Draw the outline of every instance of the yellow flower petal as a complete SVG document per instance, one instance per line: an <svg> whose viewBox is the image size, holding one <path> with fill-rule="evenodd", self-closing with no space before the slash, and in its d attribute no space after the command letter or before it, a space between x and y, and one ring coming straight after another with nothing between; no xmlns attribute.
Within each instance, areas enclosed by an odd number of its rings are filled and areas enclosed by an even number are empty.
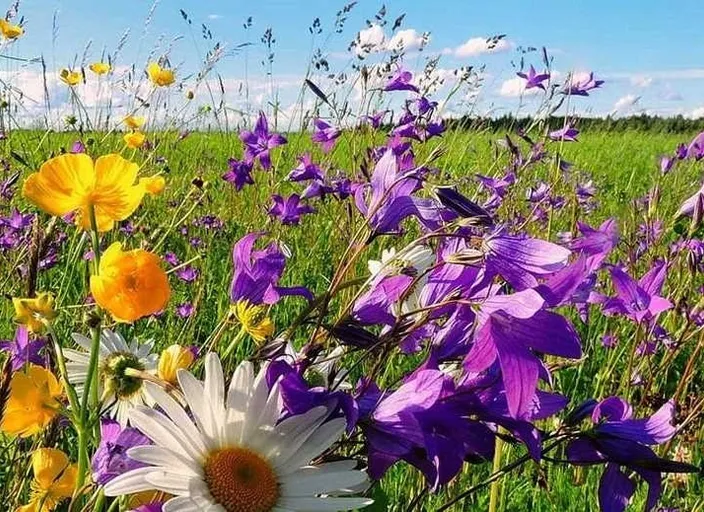
<svg viewBox="0 0 704 512"><path fill-rule="evenodd" d="M161 379L173 384L176 384L177 371L180 369L188 369L194 360L194 354L189 348L175 344L162 351L159 360L157 370L157 376Z"/></svg>
<svg viewBox="0 0 704 512"><path fill-rule="evenodd" d="M13 24L4 19L0 19L0 32L5 39L15 39L24 34L24 30L21 26Z"/></svg>
<svg viewBox="0 0 704 512"><path fill-rule="evenodd" d="M141 128L145 123L145 118L141 116L127 115L123 120L124 124L131 130L137 130Z"/></svg>
<svg viewBox="0 0 704 512"><path fill-rule="evenodd" d="M140 183L150 195L158 195L164 190L166 182L164 177L160 175L150 176L152 177L141 178Z"/></svg>
<svg viewBox="0 0 704 512"><path fill-rule="evenodd" d="M107 74L111 69L111 65L108 63L102 62L97 62L90 64L89 68L95 73L99 75Z"/></svg>
<svg viewBox="0 0 704 512"><path fill-rule="evenodd" d="M70 86L74 86L79 84L82 78L82 74L80 72L71 70L63 67L59 74L60 79L65 83Z"/></svg>
<svg viewBox="0 0 704 512"><path fill-rule="evenodd" d="M10 383L10 393L6 405L0 429L9 434L23 437L27 437L40 432L49 424L58 413L60 405L59 400L63 392L63 388L56 378L48 369L35 365L29 365L27 372L15 372Z"/></svg>
<svg viewBox="0 0 704 512"><path fill-rule="evenodd" d="M81 207L86 201L90 192L95 185L95 175L91 158L85 154L64 154L51 159L44 163L37 172L30 175L24 183L22 191L24 197L49 214L56 216L63 216Z"/></svg>
<svg viewBox="0 0 704 512"><path fill-rule="evenodd" d="M146 139L145 133L139 132L131 132L124 135L123 139L128 147L132 149L137 149L143 146Z"/></svg>
<svg viewBox="0 0 704 512"><path fill-rule="evenodd" d="M55 310L54 297L49 293L43 292L38 294L36 298L12 298L15 311L15 321L24 325L32 332L42 332L45 328L46 324L55 318L58 314Z"/></svg>
<svg viewBox="0 0 704 512"><path fill-rule="evenodd" d="M101 258L98 275L90 276L90 290L98 304L111 313L115 320L122 322L131 322L162 310L170 298L170 289L167 276L161 266L160 258L156 255L141 249L122 251L121 243L115 242L107 250Z"/></svg>
<svg viewBox="0 0 704 512"><path fill-rule="evenodd" d="M168 86L174 83L175 79L174 72L170 69L165 68L161 67L158 63L153 62L148 65L147 70L148 75L150 80L154 85L159 86Z"/></svg>

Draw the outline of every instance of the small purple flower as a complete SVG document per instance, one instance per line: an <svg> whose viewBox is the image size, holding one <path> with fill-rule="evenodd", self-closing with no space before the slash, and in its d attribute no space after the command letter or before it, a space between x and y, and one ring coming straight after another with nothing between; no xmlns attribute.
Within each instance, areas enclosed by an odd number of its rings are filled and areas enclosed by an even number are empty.
<svg viewBox="0 0 704 512"><path fill-rule="evenodd" d="M300 195L294 194L286 198L274 193L272 196L273 205L269 208L269 215L279 219L283 225L295 225L299 224L302 215L314 213L315 209L309 205L301 203Z"/></svg>
<svg viewBox="0 0 704 512"><path fill-rule="evenodd" d="M105 418L101 418L101 440L97 450L93 456L92 463L93 479L102 486L125 472L146 466L129 457L126 452L131 448L151 444L149 439L137 430L129 427L121 428L118 422Z"/></svg>
<svg viewBox="0 0 704 512"><path fill-rule="evenodd" d="M241 191L246 184L254 184L254 180L251 174L252 173L253 165L251 161L241 161L231 158L228 161L229 170L222 175L222 179L232 184L237 191Z"/></svg>
<svg viewBox="0 0 704 512"><path fill-rule="evenodd" d="M194 315L195 309L192 303L188 302L185 302L177 305L176 310L177 315L182 318L188 318Z"/></svg>
<svg viewBox="0 0 704 512"><path fill-rule="evenodd" d="M659 314L673 307L672 303L667 299L661 296L663 285L667 275L668 267L666 261L659 261L644 275L637 281L616 266L610 268L613 286L616 292L616 296L605 301L603 305L603 312L607 315L623 315L637 323L645 321L650 321Z"/></svg>
<svg viewBox="0 0 704 512"><path fill-rule="evenodd" d="M5 227L17 232L24 231L32 225L35 217L33 214L23 214L15 208L9 216L5 217L0 217L0 227Z"/></svg>
<svg viewBox="0 0 704 512"><path fill-rule="evenodd" d="M341 135L341 131L321 119L316 119L314 122L315 129L310 139L314 142L320 143L324 152L326 153L331 151L340 135Z"/></svg>
<svg viewBox="0 0 704 512"><path fill-rule="evenodd" d="M678 160L683 160L687 158L688 154L688 147L684 143L680 143L677 147L675 151L675 158Z"/></svg>
<svg viewBox="0 0 704 512"><path fill-rule="evenodd" d="M574 76L570 76L562 91L562 94L576 96L589 96L589 91L600 87L605 82L602 80L595 80L593 72L590 72L588 76L584 77L579 80L574 81Z"/></svg>
<svg viewBox="0 0 704 512"><path fill-rule="evenodd" d="M75 154L82 153L86 153L86 147L82 141L78 140L76 140L72 145L70 152L71 153Z"/></svg>
<svg viewBox="0 0 704 512"><path fill-rule="evenodd" d="M569 123L561 129L549 132L549 138L554 141L571 142L577 142L577 136L580 132L570 123Z"/></svg>
<svg viewBox="0 0 704 512"><path fill-rule="evenodd" d="M205 245L204 241L201 238L197 237L193 237L189 239L189 245L194 248L198 249L199 248L203 248Z"/></svg>
<svg viewBox="0 0 704 512"><path fill-rule="evenodd" d="M190 265L185 265L177 270L176 274L178 278L187 283L191 283L198 279L199 275L199 271L194 267Z"/></svg>
<svg viewBox="0 0 704 512"><path fill-rule="evenodd" d="M520 72L517 73L518 76L526 80L525 89L538 88L545 90L545 85L544 87L543 82L550 79L550 74L546 72L540 74L536 72L535 68L531 65L528 73Z"/></svg>
<svg viewBox="0 0 704 512"><path fill-rule="evenodd" d="M417 87L411 83L413 78L411 72L401 69L399 69L388 81L384 86L383 90L388 92L393 91L409 91L418 93L419 91Z"/></svg>
<svg viewBox="0 0 704 512"><path fill-rule="evenodd" d="M314 297L306 287L283 287L278 284L284 272L286 259L277 242L272 242L264 250L254 250L254 244L261 234L257 233L249 233L239 240L234 246L233 251L234 273L230 291L231 302L246 301L253 305L268 304L276 304L283 296L294 295L302 296L311 301Z"/></svg>
<svg viewBox="0 0 704 512"><path fill-rule="evenodd" d="M664 155L660 157L660 166L661 174L665 175L669 173L673 167L676 161L675 158L668 156Z"/></svg>
<svg viewBox="0 0 704 512"><path fill-rule="evenodd" d="M180 263L179 259L176 254L170 251L168 251L164 254L163 258L167 263L173 267L178 266Z"/></svg>
<svg viewBox="0 0 704 512"><path fill-rule="evenodd" d="M371 115L366 115L361 118L361 121L368 123L370 127L374 129L378 129L381 127L382 121L388 111L384 110L385 111L377 112Z"/></svg>
<svg viewBox="0 0 704 512"><path fill-rule="evenodd" d="M286 144L287 141L285 137L276 133L270 133L268 127L268 123L264 112L260 112L254 131L249 131L245 130L240 133L240 139L245 145L245 157L247 161L252 162L258 158L262 167L266 170L271 169L270 149Z"/></svg>
<svg viewBox="0 0 704 512"><path fill-rule="evenodd" d="M19 325L16 329L15 336L13 340L0 341L0 351L8 352L11 363L12 371L19 371L25 364L29 363L44 366L44 360L40 353L47 343L44 339L40 339L30 340L30 336L27 328L23 325Z"/></svg>
<svg viewBox="0 0 704 512"><path fill-rule="evenodd" d="M634 419L631 405L617 397L610 397L598 403L591 401L579 408L580 412L575 419L579 420L590 415L594 426L591 430L569 443L566 449L567 458L574 464L579 465L607 464L599 485L599 501L601 510L605 512L623 512L635 491L636 485L622 468L636 472L649 486L645 510L653 510L662 492L661 472L697 472L698 468L682 463L660 458L649 446L662 444L669 441L676 434L676 428L672 424L676 405L670 400L651 416L643 419Z"/></svg>
<svg viewBox="0 0 704 512"><path fill-rule="evenodd" d="M606 348L614 348L618 342L618 338L614 335L609 333L602 335L601 341L602 345Z"/></svg>
<svg viewBox="0 0 704 512"><path fill-rule="evenodd" d="M298 157L299 165L289 173L288 178L291 181L296 182L308 180L322 180L324 176L323 172L319 166L313 162L310 153L307 152Z"/></svg>

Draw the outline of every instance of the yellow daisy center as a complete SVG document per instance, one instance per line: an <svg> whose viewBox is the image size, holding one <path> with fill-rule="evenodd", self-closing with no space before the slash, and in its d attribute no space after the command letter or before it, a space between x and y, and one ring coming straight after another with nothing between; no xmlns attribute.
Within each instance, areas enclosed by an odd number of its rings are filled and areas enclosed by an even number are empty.
<svg viewBox="0 0 704 512"><path fill-rule="evenodd" d="M279 498L279 489L276 475L270 464L258 454L246 448L236 447L217 450L209 454L204 466L205 481L214 500L228 512L268 512L274 508Z"/></svg>

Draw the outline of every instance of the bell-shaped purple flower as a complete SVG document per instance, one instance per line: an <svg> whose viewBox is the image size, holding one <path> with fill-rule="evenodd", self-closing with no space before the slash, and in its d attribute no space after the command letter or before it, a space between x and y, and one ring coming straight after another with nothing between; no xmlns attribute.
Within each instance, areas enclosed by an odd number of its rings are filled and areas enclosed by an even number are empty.
<svg viewBox="0 0 704 512"><path fill-rule="evenodd" d="M311 206L301 202L301 197L296 194L292 194L287 199L275 193L272 197L273 203L268 212L272 217L277 218L285 225L298 225L303 215L314 213L315 209Z"/></svg>
<svg viewBox="0 0 704 512"><path fill-rule="evenodd" d="M44 366L44 359L41 353L47 342L43 339L30 339L30 333L24 325L18 325L13 340L0 341L0 351L7 352L10 359L12 371L17 371L23 368L27 363Z"/></svg>
<svg viewBox="0 0 704 512"><path fill-rule="evenodd" d="M320 143L324 152L330 152L336 143L342 132L328 123L321 119L316 119L314 122L314 131L310 139L314 142Z"/></svg>
<svg viewBox="0 0 704 512"><path fill-rule="evenodd" d="M539 88L545 91L545 85L542 83L550 79L550 74L546 72L547 73L537 73L533 65L531 65L529 70L527 73L523 72L518 72L517 75L522 78L526 80L525 87L526 90L534 88Z"/></svg>
<svg viewBox="0 0 704 512"><path fill-rule="evenodd" d="M246 184L255 184L252 175L253 166L251 161L242 161L231 158L228 161L229 170L222 175L222 179L234 185L235 189L239 191L243 189Z"/></svg>
<svg viewBox="0 0 704 512"><path fill-rule="evenodd" d="M302 296L311 301L313 296L306 287L283 287L278 284L283 274L285 267L285 257L276 242L271 242L264 250L254 250L254 244L262 235L258 233L251 233L246 235L236 243L233 249L234 273L230 291L231 302L246 301L251 305L274 304L280 300L283 296L296 295Z"/></svg>
<svg viewBox="0 0 704 512"><path fill-rule="evenodd" d="M264 113L260 112L257 122L253 131L245 130L240 133L240 139L245 145L245 157L247 161L252 162L256 159L259 159L260 163L265 170L269 170L271 166L270 150L287 143L286 137L279 134L269 132L267 119Z"/></svg>
<svg viewBox="0 0 704 512"><path fill-rule="evenodd" d="M99 446L92 459L92 466L93 478L98 484L103 485L125 472L145 466L146 465L130 458L127 454L128 450L137 446L147 445L151 444L150 440L136 429L129 427L121 428L118 422L104 418L101 421L101 438Z"/></svg>

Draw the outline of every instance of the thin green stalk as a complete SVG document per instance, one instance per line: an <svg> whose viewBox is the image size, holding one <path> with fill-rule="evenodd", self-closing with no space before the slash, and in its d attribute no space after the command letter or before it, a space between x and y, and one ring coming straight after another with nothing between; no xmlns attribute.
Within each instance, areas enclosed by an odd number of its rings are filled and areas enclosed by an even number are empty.
<svg viewBox="0 0 704 512"><path fill-rule="evenodd" d="M489 512L497 512L500 498L500 492L499 494L501 480L497 479L491 483L490 492ZM492 471L494 474L500 471L501 467L503 446L504 442L500 436L496 436L493 462Z"/></svg>

